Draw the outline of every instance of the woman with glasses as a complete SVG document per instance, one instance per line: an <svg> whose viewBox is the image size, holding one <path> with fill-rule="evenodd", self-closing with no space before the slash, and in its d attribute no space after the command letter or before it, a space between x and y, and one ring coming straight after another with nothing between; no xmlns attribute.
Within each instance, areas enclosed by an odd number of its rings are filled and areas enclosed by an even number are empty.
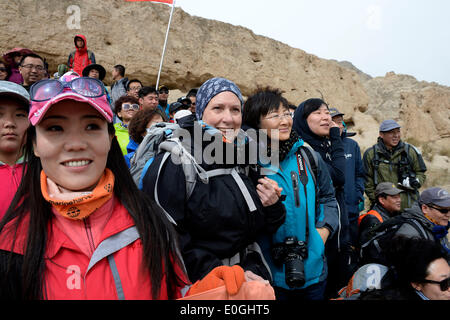
<svg viewBox="0 0 450 320"><path fill-rule="evenodd" d="M116 114L120 121L114 124L116 132L116 136L123 154L124 155L128 154L127 146L130 140L128 127L133 116L140 110L139 101L135 97L131 96L121 96L115 103L115 110Z"/></svg>
<svg viewBox="0 0 450 320"><path fill-rule="evenodd" d="M268 143L267 147L271 154L278 153L279 157L278 163L261 164L267 173L268 177L276 181L282 190L283 203L286 209L286 215L285 222L281 225L273 236L267 236L261 239L261 246L271 269L277 299L284 300L323 300L327 273L326 260L324 254L324 247L328 238L336 229L338 220L336 202L329 174L323 161L311 148L305 149L304 142L292 128L292 118L288 103L279 90L266 88L249 97L244 106L243 123L253 129L259 130L259 137L266 134ZM278 253L284 250L284 256L288 253L286 239L293 237L298 241L302 241L305 248L304 254L302 258L304 269L303 281L294 281L289 273L287 264L283 262L284 257ZM317 170L313 169L315 159L317 159Z"/></svg>
<svg viewBox="0 0 450 320"><path fill-rule="evenodd" d="M29 117L32 126L28 129L25 156L27 169L15 197L0 224L0 299L54 299L58 300L111 299L168 299L179 298L186 281L181 260L177 255L176 235L171 224L155 203L139 192L128 171L116 138L112 121L113 115L106 98L104 85L98 80L65 75L59 80L46 80L37 83L30 88L31 106Z"/></svg>
<svg viewBox="0 0 450 320"><path fill-rule="evenodd" d="M445 254L437 244L433 241L414 237L410 238L401 236L398 236L393 239L387 255L389 259L390 268L396 273L391 283L383 288L362 293L359 300L450 300L450 267Z"/></svg>

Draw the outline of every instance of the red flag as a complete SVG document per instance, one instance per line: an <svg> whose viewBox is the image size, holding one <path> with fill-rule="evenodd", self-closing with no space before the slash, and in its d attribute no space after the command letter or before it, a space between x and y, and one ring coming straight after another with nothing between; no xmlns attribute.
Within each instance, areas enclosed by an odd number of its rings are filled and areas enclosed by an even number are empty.
<svg viewBox="0 0 450 320"><path fill-rule="evenodd" d="M174 0L125 0L128 2L158 2L170 4L174 4L173 3Z"/></svg>

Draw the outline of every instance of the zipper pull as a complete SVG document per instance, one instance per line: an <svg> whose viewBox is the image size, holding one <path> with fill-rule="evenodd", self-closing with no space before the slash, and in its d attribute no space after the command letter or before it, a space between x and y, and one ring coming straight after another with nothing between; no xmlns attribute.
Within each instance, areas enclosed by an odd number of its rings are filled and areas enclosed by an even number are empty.
<svg viewBox="0 0 450 320"><path fill-rule="evenodd" d="M295 206L298 207L300 207L300 202L299 189L298 180L298 176L297 172L293 171L291 171L291 176L292 184L294 191Z"/></svg>

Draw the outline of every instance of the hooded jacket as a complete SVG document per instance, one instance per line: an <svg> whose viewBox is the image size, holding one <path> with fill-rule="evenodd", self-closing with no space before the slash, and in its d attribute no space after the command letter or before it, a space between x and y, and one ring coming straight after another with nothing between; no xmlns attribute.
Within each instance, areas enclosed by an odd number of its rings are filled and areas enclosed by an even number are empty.
<svg viewBox="0 0 450 320"><path fill-rule="evenodd" d="M337 204L334 195L334 189L326 165L318 155L317 182L317 195L313 179L309 179L305 187L301 182L297 181L299 187L298 194L301 200L298 207L295 202L293 182L291 176L291 172L296 172L300 175L297 159L297 153L304 143L300 138L293 146L285 158L280 164L280 169L273 166L266 166L273 173L266 176L276 181L286 197L283 203L286 209L286 216L285 221L271 238L265 237L261 239L261 248L272 271L274 286L290 289L285 281L285 273L283 265L276 264L273 259L271 253L274 244L283 243L286 237L296 236L298 240L305 241L306 226L310 235L307 240L307 257L304 263L305 277L305 283L303 289L326 279L327 273L327 266L324 251L325 247L322 239L315 228L327 227L330 231L330 237L337 228L338 222ZM313 172L306 166L307 174L310 178ZM306 224L305 211L308 215L308 227Z"/></svg>
<svg viewBox="0 0 450 320"><path fill-rule="evenodd" d="M7 164L0 161L0 179L1 183L0 202L0 220L2 219L8 208L19 186L22 177L23 165L23 158L21 158L15 165L11 166Z"/></svg>
<svg viewBox="0 0 450 320"><path fill-rule="evenodd" d="M304 102L299 105L295 112L293 120L293 127L300 137L312 147L315 151L319 153L326 164L335 189L335 196L338 203L339 217L339 228L332 240L327 245L340 248L342 244L348 244L350 240L349 231L349 223L344 194L346 160L344 154L344 148L340 134L339 128L335 127L330 129L330 137L321 137L313 133L309 127L306 120L303 115Z"/></svg>
<svg viewBox="0 0 450 320"><path fill-rule="evenodd" d="M349 133L345 131L341 135L344 148L345 164L345 182L344 187L345 201L349 216L350 221L354 221L358 218L359 212L358 205L360 201L364 201L364 185L365 179L360 148L357 142L349 137Z"/></svg>
<svg viewBox="0 0 450 320"><path fill-rule="evenodd" d="M83 34L78 34L74 36L75 50L71 52L68 58L68 64L69 69L74 70L78 75L82 76L82 72L85 67L91 64L96 63L94 54L92 51L88 50L86 38ZM76 38L80 38L84 40L84 45L81 49L76 46Z"/></svg>

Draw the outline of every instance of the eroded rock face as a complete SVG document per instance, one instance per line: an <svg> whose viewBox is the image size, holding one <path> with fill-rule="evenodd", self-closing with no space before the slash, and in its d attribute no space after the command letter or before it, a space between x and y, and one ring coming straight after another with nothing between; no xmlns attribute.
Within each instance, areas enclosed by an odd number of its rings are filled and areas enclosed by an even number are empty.
<svg viewBox="0 0 450 320"><path fill-rule="evenodd" d="M355 138L364 150L376 142L379 122L392 117L401 124L404 139L418 146L424 154L430 173L427 185L437 181L441 185L450 186L450 176L448 172L450 151L450 88L432 83L418 82L414 77L389 73L384 77L372 78L358 70L350 63L323 59L269 38L256 35L248 29L216 21L191 16L177 7L173 17L160 83L185 93L191 88L200 86L204 81L214 76L222 76L236 82L246 97L259 87L271 86L284 90L286 98L295 105L308 98L323 97L331 106L338 107L345 115L345 119L358 134ZM86 35L89 49L95 52L97 63L103 64L107 71L106 83L111 84L111 68L117 64L125 65L127 78L138 78L146 85L155 85L170 9L167 5L147 2L127 2L123 0L90 1L86 0L18 0L0 2L0 10L5 18L0 20L0 51L4 52L14 47L30 48L48 59L51 74L56 71L57 64L66 63L68 55L74 49L73 36L79 33ZM68 29L76 25L76 11L79 7L79 29ZM177 98L171 94L169 100Z"/></svg>

